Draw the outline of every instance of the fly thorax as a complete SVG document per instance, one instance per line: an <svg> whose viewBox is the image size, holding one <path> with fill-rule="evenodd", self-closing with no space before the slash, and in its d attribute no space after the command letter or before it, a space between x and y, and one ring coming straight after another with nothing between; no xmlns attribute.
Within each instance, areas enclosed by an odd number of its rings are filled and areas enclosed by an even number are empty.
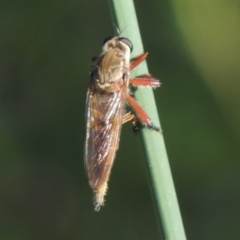
<svg viewBox="0 0 240 240"><path fill-rule="evenodd" d="M128 59L124 58L126 57L124 53L118 49L112 49L104 54L99 60L99 62L96 68L98 78L95 78L95 84L96 82L98 88L102 90L109 91L116 91L120 90L123 85L129 78L129 64Z"/></svg>

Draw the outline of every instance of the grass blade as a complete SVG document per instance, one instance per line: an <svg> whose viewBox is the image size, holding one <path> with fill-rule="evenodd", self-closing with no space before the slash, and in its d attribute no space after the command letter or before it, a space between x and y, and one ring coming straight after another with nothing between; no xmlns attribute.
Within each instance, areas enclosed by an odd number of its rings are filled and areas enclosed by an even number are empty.
<svg viewBox="0 0 240 240"><path fill-rule="evenodd" d="M184 240L186 239L176 195L167 155L163 137L163 135L147 129L143 129L141 132L142 141L150 175L152 187L154 193L154 197L156 201L157 211L161 224L161 228L163 229L164 239L171 240ZM144 52L137 20L134 5L132 0L109 0L110 7L112 16L114 20L114 24L123 32L123 36L129 38L133 43L134 49L131 57L135 57ZM147 88L143 89L139 88L135 93L135 97L140 104L144 107L156 126L160 126L160 123L152 90ZM133 72L132 75L136 76L149 73L146 62L142 62Z"/></svg>

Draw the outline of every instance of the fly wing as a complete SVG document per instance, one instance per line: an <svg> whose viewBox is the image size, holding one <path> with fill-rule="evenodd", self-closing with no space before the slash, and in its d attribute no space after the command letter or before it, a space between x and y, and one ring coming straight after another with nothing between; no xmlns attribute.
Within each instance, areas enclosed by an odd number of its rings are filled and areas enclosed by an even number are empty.
<svg viewBox="0 0 240 240"><path fill-rule="evenodd" d="M120 133L122 123L123 113L123 95L121 91L113 93L106 93L95 91L90 91L89 89L87 97L87 110L86 114L87 122L87 128L85 148L85 166L87 173L90 186L94 189L98 188L104 183L105 185L108 180L115 156L116 150L118 149Z"/></svg>

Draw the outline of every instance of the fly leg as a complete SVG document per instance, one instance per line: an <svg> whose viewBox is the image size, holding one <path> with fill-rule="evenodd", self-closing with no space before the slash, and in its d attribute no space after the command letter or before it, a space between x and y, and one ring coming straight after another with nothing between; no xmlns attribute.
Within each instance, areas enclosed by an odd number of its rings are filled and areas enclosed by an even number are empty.
<svg viewBox="0 0 240 240"><path fill-rule="evenodd" d="M138 124L137 124L138 122L137 117L133 114L129 112L123 116L123 119L122 124L127 123L125 122L131 121L133 126L133 131L136 132L138 131Z"/></svg>
<svg viewBox="0 0 240 240"><path fill-rule="evenodd" d="M141 75L143 76L137 78L131 79L129 83L134 86L147 87L151 87L153 88L160 87L161 84L159 80L155 78L148 74L144 75Z"/></svg>
<svg viewBox="0 0 240 240"><path fill-rule="evenodd" d="M135 111L137 115L140 122L144 125L151 129L156 130L154 131L160 132L160 128L155 126L144 110L142 108L136 101L136 100L129 95L128 94L127 100L128 102ZM159 87L160 85L160 81L154 78L150 75L144 75L142 76L137 78L131 79L129 83L134 86L153 87L151 88ZM138 130L137 124L137 120L136 116L130 113L127 113L123 118L123 123L128 121L132 121L134 128L133 126L134 132ZM144 53L134 59L130 66L130 70L132 70L135 68L142 62L147 58L148 53Z"/></svg>
<svg viewBox="0 0 240 240"><path fill-rule="evenodd" d="M142 62L147 58L148 53L144 53L142 54L134 59L135 60L131 63L130 67L130 70L133 70L135 68Z"/></svg>
<svg viewBox="0 0 240 240"><path fill-rule="evenodd" d="M151 76L152 75L147 74L145 75L140 76L142 77L135 78L130 80L130 84L134 86L153 87L153 88L158 87L159 87L161 83L156 79ZM148 53L144 53L142 54L136 58L134 60L131 64L130 66L130 70L133 70L135 68L142 62L147 58Z"/></svg>
<svg viewBox="0 0 240 240"><path fill-rule="evenodd" d="M128 102L135 111L141 123L150 129L152 129L158 132L160 132L160 128L155 126L152 122L148 115L147 114L142 108L136 101L134 98L129 95L128 94L127 100Z"/></svg>
<svg viewBox="0 0 240 240"><path fill-rule="evenodd" d="M136 117L134 115L129 112L127 113L123 116L122 124L126 123L127 122L131 121Z"/></svg>

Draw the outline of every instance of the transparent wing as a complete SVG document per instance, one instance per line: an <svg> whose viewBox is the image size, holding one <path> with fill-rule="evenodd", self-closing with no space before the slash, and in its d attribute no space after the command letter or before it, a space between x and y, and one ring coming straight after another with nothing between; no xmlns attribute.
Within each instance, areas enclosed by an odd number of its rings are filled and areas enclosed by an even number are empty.
<svg viewBox="0 0 240 240"><path fill-rule="evenodd" d="M90 186L95 189L108 180L115 156L116 151L118 148L121 127L122 123L123 113L123 104L124 104L122 92L108 93L103 93L89 90L87 98L87 113L86 111L87 129L85 147L85 165L89 181Z"/></svg>

